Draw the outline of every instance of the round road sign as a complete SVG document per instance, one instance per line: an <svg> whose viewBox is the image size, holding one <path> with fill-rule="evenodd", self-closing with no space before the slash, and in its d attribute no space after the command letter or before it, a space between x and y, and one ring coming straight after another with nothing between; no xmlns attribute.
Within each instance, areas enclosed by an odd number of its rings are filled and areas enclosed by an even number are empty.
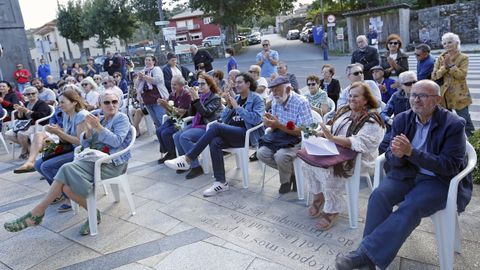
<svg viewBox="0 0 480 270"><path fill-rule="evenodd" d="M334 15L332 14L330 15L328 15L327 20L329 23L334 23L336 19Z"/></svg>

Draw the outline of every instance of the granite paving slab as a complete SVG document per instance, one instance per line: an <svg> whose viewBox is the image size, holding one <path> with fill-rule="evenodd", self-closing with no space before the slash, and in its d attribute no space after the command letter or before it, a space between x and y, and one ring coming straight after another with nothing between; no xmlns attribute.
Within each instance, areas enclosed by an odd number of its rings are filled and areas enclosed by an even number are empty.
<svg viewBox="0 0 480 270"><path fill-rule="evenodd" d="M30 197L42 194L42 192L32 188L22 185L8 181L0 179L0 186L2 187L0 190L0 205L3 205Z"/></svg>
<svg viewBox="0 0 480 270"><path fill-rule="evenodd" d="M96 258L102 256L102 254L94 251L76 243L71 245L46 259L40 263L31 268L37 270L46 270L57 269L77 263L90 259Z"/></svg>
<svg viewBox="0 0 480 270"><path fill-rule="evenodd" d="M7 265L7 266L17 270L28 269L36 265L62 250L74 244L73 242L62 236L40 226L29 228L20 232L12 233L16 236L4 240L0 246L0 261Z"/></svg>
<svg viewBox="0 0 480 270"><path fill-rule="evenodd" d="M167 204L175 200L177 200L194 191L194 189L180 186L163 182L158 182L158 183L142 191L137 193L138 196L152 200Z"/></svg>
<svg viewBox="0 0 480 270"><path fill-rule="evenodd" d="M162 270L193 269L202 270L202 269L209 270L223 270L227 269L232 270L245 270L253 260L254 257L208 243L204 242L196 243L181 247L173 251L160 262L155 268Z"/></svg>
<svg viewBox="0 0 480 270"><path fill-rule="evenodd" d="M273 262L258 258L255 258L253 262L251 263L247 269L248 270L264 270L268 269L283 270L292 270L292 268L289 268L287 267Z"/></svg>
<svg viewBox="0 0 480 270"><path fill-rule="evenodd" d="M165 214L157 210L159 208L165 206L165 205L155 201L150 201L145 204L137 208L136 214L133 216L127 214L121 217L123 219L149 229L165 234L179 224L181 221Z"/></svg>

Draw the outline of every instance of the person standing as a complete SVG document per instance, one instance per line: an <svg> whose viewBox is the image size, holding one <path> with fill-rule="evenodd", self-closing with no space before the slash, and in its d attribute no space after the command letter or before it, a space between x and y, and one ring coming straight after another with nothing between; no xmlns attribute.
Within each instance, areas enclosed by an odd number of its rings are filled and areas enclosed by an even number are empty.
<svg viewBox="0 0 480 270"><path fill-rule="evenodd" d="M353 52L351 59L351 64L358 63L362 64L363 68L364 76L365 80L372 80L373 78L371 72L371 68L375 66L379 65L379 57L377 49L372 47L368 46L368 41L366 35L361 35L357 37L356 41L358 49Z"/></svg>
<svg viewBox="0 0 480 270"><path fill-rule="evenodd" d="M91 57L89 57L87 61L87 65L84 72L87 75L85 76L91 77L93 78L95 74L99 74L100 72L100 67L96 64L95 63L93 58Z"/></svg>
<svg viewBox="0 0 480 270"><path fill-rule="evenodd" d="M37 73L39 78L41 78L44 84L46 84L48 83L47 78L47 76L51 75L51 70L49 64L46 64L46 62L44 58L43 57L40 61L40 65L38 67Z"/></svg>
<svg viewBox="0 0 480 270"><path fill-rule="evenodd" d="M236 69L238 68L237 63L235 58L233 57L235 53L233 48L227 48L225 51L225 58L229 59L228 60L227 67L227 74L229 74L231 70Z"/></svg>
<svg viewBox="0 0 480 270"><path fill-rule="evenodd" d="M333 78L333 77L335 73L335 69L332 65L328 64L326 64L322 67L322 71L323 79L320 80L320 88L323 90L327 92L328 97L334 101L336 108L337 101L338 101L341 89L340 84L338 80Z"/></svg>
<svg viewBox="0 0 480 270"><path fill-rule="evenodd" d="M445 51L440 54L435 63L432 75L432 79L441 85L442 106L450 110L455 110L458 115L465 119L466 123L465 131L467 136L471 136L475 129L472 122L469 111L469 105L472 104L472 100L467 83L466 78L468 72L469 58L466 54L461 53L460 48L460 41L459 36L453 33L447 33L442 36L442 43Z"/></svg>
<svg viewBox="0 0 480 270"><path fill-rule="evenodd" d="M381 55L381 59L380 64L384 69L387 77L393 77L392 79L397 80L399 75L403 72L409 70L408 61L408 55L407 55L401 51L402 45L402 41L400 37L396 34L390 34L387 39L386 46L388 51L385 54Z"/></svg>
<svg viewBox="0 0 480 270"><path fill-rule="evenodd" d="M257 54L256 59L256 65L260 66L261 68L261 72L260 76L266 78L270 78L273 73L277 73L277 67L279 60L279 55L277 51L273 50L270 49L270 41L268 40L263 40L262 44L263 50Z"/></svg>
<svg viewBox="0 0 480 270"><path fill-rule="evenodd" d="M430 54L430 48L431 47L426 44L421 44L415 47L415 54L417 61L417 76L419 80L427 79L431 79L431 75L433 71L435 60Z"/></svg>
<svg viewBox="0 0 480 270"><path fill-rule="evenodd" d="M26 86L27 88L29 81L31 75L29 71L23 67L23 64L17 64L17 69L13 74L13 76L17 84L18 89L22 95Z"/></svg>
<svg viewBox="0 0 480 270"><path fill-rule="evenodd" d="M214 60L212 56L205 50L199 50L197 46L192 44L191 46L190 44L190 51L192 55L193 60L195 69L197 71L203 68L205 72L209 72L214 69L213 68L212 63Z"/></svg>
<svg viewBox="0 0 480 270"><path fill-rule="evenodd" d="M162 69L164 75L165 85L169 93L172 93L171 82L173 77L176 76L181 76L188 82L190 70L187 68L177 63L177 58L175 54L169 52L167 55L167 64L164 65Z"/></svg>

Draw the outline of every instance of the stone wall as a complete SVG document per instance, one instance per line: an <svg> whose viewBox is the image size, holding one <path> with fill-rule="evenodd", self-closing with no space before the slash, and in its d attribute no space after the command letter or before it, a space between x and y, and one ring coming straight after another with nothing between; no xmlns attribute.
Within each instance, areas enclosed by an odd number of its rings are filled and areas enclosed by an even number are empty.
<svg viewBox="0 0 480 270"><path fill-rule="evenodd" d="M410 36L411 42L419 43L419 32L424 26L429 31L430 37L434 44L441 45L441 35L447 32L452 32L459 35L462 43L480 43L479 25L480 15L480 1L472 1L456 4L445 5L418 10L412 10L410 16Z"/></svg>

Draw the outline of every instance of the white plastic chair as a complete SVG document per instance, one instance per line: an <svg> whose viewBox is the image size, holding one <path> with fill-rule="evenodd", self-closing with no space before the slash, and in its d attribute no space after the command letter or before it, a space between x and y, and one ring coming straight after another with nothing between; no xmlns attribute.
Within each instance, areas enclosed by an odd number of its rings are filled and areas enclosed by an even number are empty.
<svg viewBox="0 0 480 270"><path fill-rule="evenodd" d="M227 148L222 150L228 152L229 152L235 155L236 161L236 169L240 169L242 173L243 188L248 188L249 182L249 160L250 138L250 134L254 131L262 127L263 127L263 123L261 123L251 128L246 131L244 144L242 147L234 148ZM206 155L209 154L209 146L202 152L202 164L204 160L209 162L212 158ZM211 124L218 122L216 121L207 124L207 131ZM209 164L204 164L203 168L204 167L209 167Z"/></svg>
<svg viewBox="0 0 480 270"><path fill-rule="evenodd" d="M120 202L120 197L119 186L123 189L130 207L132 216L135 215L135 205L128 180L127 171L121 175L113 178L105 179L101 179L101 164L110 163L113 159L125 153L131 149L135 142L136 136L136 131L134 127L130 125L130 130L132 137L130 144L126 148L121 151L100 159L95 162L94 173L94 182L92 191L89 194L86 199L87 203L88 221L89 221L90 235L94 235L98 234L97 225L96 187L100 185L110 185L114 196L115 202ZM75 215L78 211L78 205L72 199L72 208ZM75 147L75 153L77 153L81 150L81 146Z"/></svg>
<svg viewBox="0 0 480 270"><path fill-rule="evenodd" d="M40 123L49 119L53 116L55 112L55 108L51 105L48 105L51 111L49 115L35 121L35 132L39 132L41 131L43 126L41 125L40 124ZM11 121L12 125L14 124L15 120L15 114L17 111L18 110L14 110L11 114ZM15 159L15 142L12 142L12 158Z"/></svg>
<svg viewBox="0 0 480 270"><path fill-rule="evenodd" d="M0 140L2 143L7 153L8 155L9 153L9 151L3 136L3 134L0 130ZM7 110L3 108L3 115L0 119L0 120L3 124L3 121L6 117L8 115ZM2 126L3 128L3 125Z"/></svg>
<svg viewBox="0 0 480 270"><path fill-rule="evenodd" d="M437 212L430 216L433 222L438 250L438 255L440 262L440 270L448 270L453 269L454 259L454 252L461 253L460 230L458 219L457 208L457 200L458 186L461 180L465 178L468 174L472 172L477 163L477 156L475 150L471 144L467 141L466 144L466 154L468 162L466 167L461 172L451 179L448 194L446 208ZM383 154L377 158L375 164L374 188L378 187L382 178L386 177L383 168L385 161L385 155Z"/></svg>

